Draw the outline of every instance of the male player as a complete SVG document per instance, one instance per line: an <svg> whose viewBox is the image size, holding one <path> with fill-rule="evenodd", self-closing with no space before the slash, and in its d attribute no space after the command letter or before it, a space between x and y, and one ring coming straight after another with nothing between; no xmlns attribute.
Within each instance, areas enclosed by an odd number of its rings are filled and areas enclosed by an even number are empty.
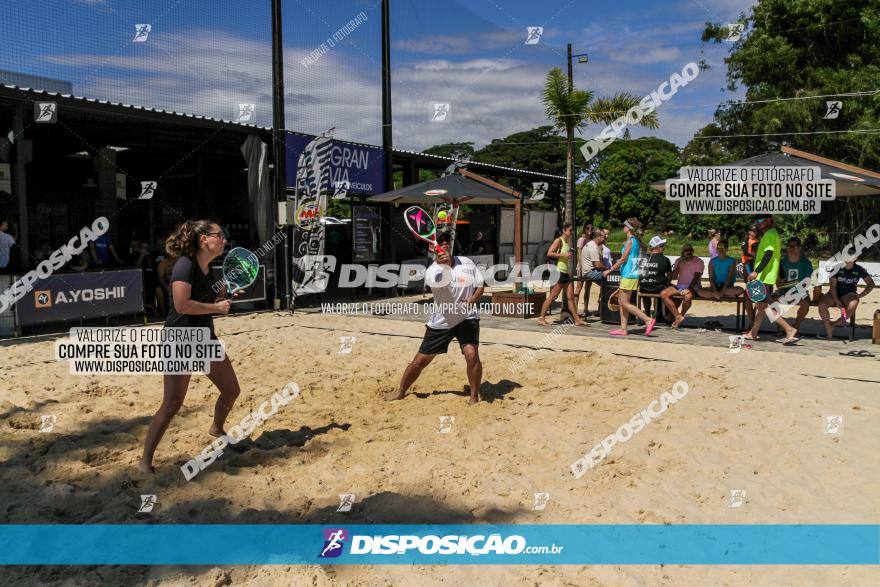
<svg viewBox="0 0 880 587"><path fill-rule="evenodd" d="M446 353L449 345L453 338L457 339L466 362L470 393L469 404L476 404L479 400L480 385L482 377L482 364L478 353L479 337L479 314L475 305L480 300L484 290L482 277L473 261L466 257L449 255L451 238L448 233L440 233L437 237L437 243L442 250L435 250L433 246L429 247L430 252L438 254L435 261L425 272L425 282L432 290L435 309L426 326L426 331L419 350L404 372L398 390L385 395L384 400L399 400L405 397L407 391L437 354Z"/></svg>
<svg viewBox="0 0 880 587"><path fill-rule="evenodd" d="M754 270L747 277L748 282L758 279L764 285L766 293L769 294L772 287L776 284L779 273L781 254L781 237L773 226L773 219L771 215L765 215L754 222L761 235L756 254ZM767 299L758 302L752 327L750 331L744 335L747 340L758 340L758 334L768 303ZM780 341L785 345L792 345L801 340L795 329L780 317L770 320L783 328L786 337Z"/></svg>

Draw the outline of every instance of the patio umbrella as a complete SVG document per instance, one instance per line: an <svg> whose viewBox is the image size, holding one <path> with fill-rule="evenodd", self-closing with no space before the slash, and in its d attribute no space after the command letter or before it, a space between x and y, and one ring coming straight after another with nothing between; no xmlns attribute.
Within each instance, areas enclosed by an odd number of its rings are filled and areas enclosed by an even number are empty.
<svg viewBox="0 0 880 587"><path fill-rule="evenodd" d="M440 178L423 182L369 197L367 201L383 203L428 205L440 202L475 205L486 204L514 205L519 199L515 190L494 182L485 178L474 179L475 174L466 172L453 173Z"/></svg>
<svg viewBox="0 0 880 587"><path fill-rule="evenodd" d="M460 169L442 177L401 188L367 198L371 202L402 204L414 204L424 206L441 203L450 203L456 206L463 204L476 205L511 205L515 207L514 246L515 263L522 263L522 205L527 202L520 193L513 189L464 169Z"/></svg>

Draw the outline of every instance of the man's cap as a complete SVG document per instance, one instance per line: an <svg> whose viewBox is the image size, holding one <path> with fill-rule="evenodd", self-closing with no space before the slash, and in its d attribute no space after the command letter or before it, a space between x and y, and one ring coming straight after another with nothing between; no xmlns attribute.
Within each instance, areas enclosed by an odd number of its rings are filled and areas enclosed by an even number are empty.
<svg viewBox="0 0 880 587"><path fill-rule="evenodd" d="M649 247L653 248L665 245L667 241L659 236L655 235L650 239L649 243Z"/></svg>

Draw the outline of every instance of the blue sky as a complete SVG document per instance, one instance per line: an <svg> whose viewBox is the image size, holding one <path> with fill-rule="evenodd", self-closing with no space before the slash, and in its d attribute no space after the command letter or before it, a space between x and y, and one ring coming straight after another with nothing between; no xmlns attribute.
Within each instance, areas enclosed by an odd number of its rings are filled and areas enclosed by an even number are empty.
<svg viewBox="0 0 880 587"><path fill-rule="evenodd" d="M732 44L702 45L698 37L706 21L729 23L752 4L752 0L590 0L483 0L457 1L391 0L394 134L395 147L416 150L449 141L473 141L479 147L492 139L547 123L539 97L548 68L565 65L565 44L571 41L576 52L588 52L589 64L575 64L575 84L600 96L626 91L644 96L687 63L705 57L711 66L659 110L661 128L650 133L684 146L695 131L710 121L717 103L742 97L741 92L726 92L724 58ZM75 94L229 119L237 114L237 103L256 103L256 123L271 124L270 0L149 0L8 0L0 6L0 68L73 81ZM314 134L335 125L338 138L377 144L381 142L380 75L380 3L376 0L283 0L287 127ZM434 103L450 103L449 123L431 123ZM145 43L133 43L135 24L150 23L153 29ZM335 43L331 37L362 12L361 23ZM524 45L530 25L545 29L538 44ZM602 129L589 127L584 134L590 137ZM636 129L633 136L649 134ZM311 53L315 61L303 61Z"/></svg>

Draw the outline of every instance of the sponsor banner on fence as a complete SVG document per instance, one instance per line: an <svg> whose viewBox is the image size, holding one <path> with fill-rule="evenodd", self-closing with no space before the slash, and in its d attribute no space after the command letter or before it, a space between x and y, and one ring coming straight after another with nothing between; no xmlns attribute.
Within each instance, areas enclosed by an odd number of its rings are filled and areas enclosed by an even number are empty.
<svg viewBox="0 0 880 587"><path fill-rule="evenodd" d="M381 564L762 564L880 564L880 525L764 525L742 524L718 525L407 525L161 524L54 524L26 525L0 524L0 565L142 565ZM205 544L222 544L224 548L205 548Z"/></svg>
<svg viewBox="0 0 880 587"><path fill-rule="evenodd" d="M15 304L19 325L24 326L138 313L143 312L143 284L142 271L138 269L79 273L53 274L46 278L37 280L30 291Z"/></svg>
<svg viewBox="0 0 880 587"><path fill-rule="evenodd" d="M332 140L329 154L330 186L346 185L349 193L377 194L384 192L384 154L381 148ZM315 137L288 133L286 137L287 169L287 187L292 188L296 187L298 165L301 153Z"/></svg>

